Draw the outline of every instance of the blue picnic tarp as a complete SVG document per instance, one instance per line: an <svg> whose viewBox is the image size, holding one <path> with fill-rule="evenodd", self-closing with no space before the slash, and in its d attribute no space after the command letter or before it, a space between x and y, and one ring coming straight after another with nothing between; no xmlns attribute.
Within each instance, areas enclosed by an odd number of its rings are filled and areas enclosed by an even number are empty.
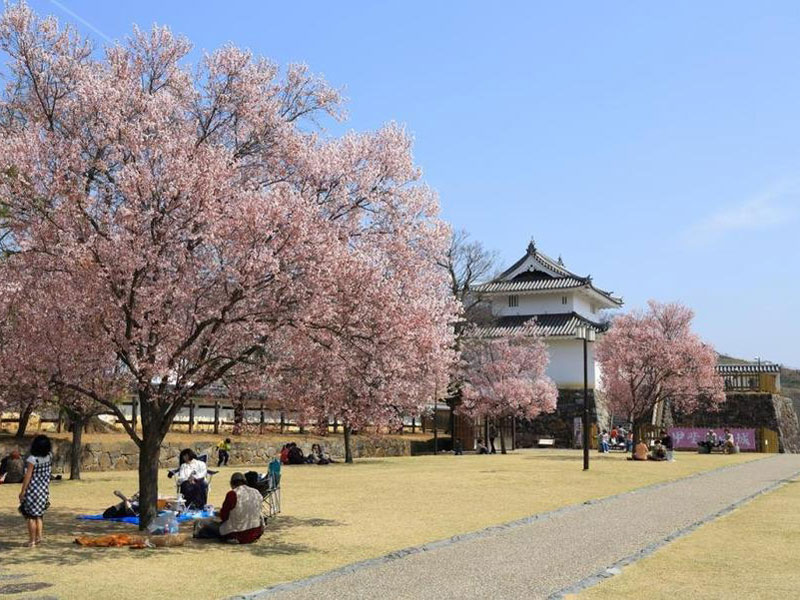
<svg viewBox="0 0 800 600"><path fill-rule="evenodd" d="M119 522L138 525L139 523L139 517L137 516L109 518L104 518L102 514L98 514L94 515L80 515L76 518L80 520L101 521L106 521ZM181 514L177 517L178 522L184 522L197 519L213 517L214 513L211 511L188 511Z"/></svg>

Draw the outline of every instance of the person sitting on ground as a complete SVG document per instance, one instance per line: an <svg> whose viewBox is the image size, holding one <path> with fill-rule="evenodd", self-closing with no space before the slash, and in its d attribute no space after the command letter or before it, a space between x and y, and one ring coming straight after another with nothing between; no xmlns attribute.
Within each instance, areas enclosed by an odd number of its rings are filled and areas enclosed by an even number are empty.
<svg viewBox="0 0 800 600"><path fill-rule="evenodd" d="M24 477L25 465L18 450L13 450L8 456L3 458L0 462L0 483L10 484L13 483L21 483Z"/></svg>
<svg viewBox="0 0 800 600"><path fill-rule="evenodd" d="M258 540L264 532L264 522L261 514L262 494L257 490L247 485L246 476L239 472L235 472L231 477L230 483L231 489L226 496L219 514L219 519L205 519L197 521L194 527L193 537L201 539L219 539L241 544L249 544Z"/></svg>
<svg viewBox="0 0 800 600"><path fill-rule="evenodd" d="M288 455L290 447L289 443L283 445L280 454L280 458L281 464L285 465L289 464L288 461Z"/></svg>
<svg viewBox="0 0 800 600"><path fill-rule="evenodd" d="M661 443L665 450L666 460L670 461L674 461L673 454L673 450L674 446L672 437L667 430L662 429L661 432L662 437L661 439Z"/></svg>
<svg viewBox="0 0 800 600"><path fill-rule="evenodd" d="M180 491L186 502L187 508L199 510L203 508L207 501L208 488L206 483L207 469L206 463L198 459L197 455L191 449L187 448L182 450L179 456L180 466L178 470L175 474ZM172 471L167 476L173 476Z"/></svg>
<svg viewBox="0 0 800 600"><path fill-rule="evenodd" d="M646 461L648 458L648 448L644 441L640 439L634 448L633 453L632 460L641 461Z"/></svg>
<svg viewBox="0 0 800 600"><path fill-rule="evenodd" d="M139 492L135 493L129 498L124 495L120 490L114 490L114 495L120 498L121 502L111 506L103 512L103 518L107 519L139 516Z"/></svg>
<svg viewBox="0 0 800 600"><path fill-rule="evenodd" d="M479 454L489 454L489 452L488 448L483 442L482 438L477 439L476 448L476 453Z"/></svg>
<svg viewBox="0 0 800 600"><path fill-rule="evenodd" d="M307 462L311 464L324 465L334 462L327 453L324 452L322 447L319 443L314 443L309 454L307 458Z"/></svg>
<svg viewBox="0 0 800 600"><path fill-rule="evenodd" d="M463 448L462 443L460 439L456 439L453 445L453 449L454 455L458 456L459 455L463 455Z"/></svg>
<svg viewBox="0 0 800 600"><path fill-rule="evenodd" d="M716 433L713 429L709 429L703 441L698 442L698 446L706 449L709 454L713 449L719 445L718 437Z"/></svg>
<svg viewBox="0 0 800 600"><path fill-rule="evenodd" d="M724 431L725 435L724 438L723 449L725 453L733 453L736 451L736 447L733 434L727 427Z"/></svg>
<svg viewBox="0 0 800 600"><path fill-rule="evenodd" d="M287 456L288 464L292 465L305 464L305 457L302 450L295 442L290 443Z"/></svg>
<svg viewBox="0 0 800 600"><path fill-rule="evenodd" d="M218 468L222 466L227 466L229 459L229 455L231 448L231 438L226 438L217 444L218 456Z"/></svg>
<svg viewBox="0 0 800 600"><path fill-rule="evenodd" d="M657 440L654 447L652 451L648 457L648 460L657 461L667 461L667 455L666 450L662 445L660 440Z"/></svg>

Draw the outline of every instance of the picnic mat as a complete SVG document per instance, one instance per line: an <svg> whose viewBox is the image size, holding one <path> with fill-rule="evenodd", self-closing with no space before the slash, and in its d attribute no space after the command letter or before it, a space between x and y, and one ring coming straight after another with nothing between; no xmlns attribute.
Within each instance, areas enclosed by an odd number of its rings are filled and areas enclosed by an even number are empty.
<svg viewBox="0 0 800 600"><path fill-rule="evenodd" d="M77 519L82 520L119 522L138 525L139 523L139 517L137 516L122 517L108 518L104 518L102 514L98 514L94 515L81 515L77 516ZM177 516L178 523L204 518L214 517L214 515L212 511L187 511Z"/></svg>

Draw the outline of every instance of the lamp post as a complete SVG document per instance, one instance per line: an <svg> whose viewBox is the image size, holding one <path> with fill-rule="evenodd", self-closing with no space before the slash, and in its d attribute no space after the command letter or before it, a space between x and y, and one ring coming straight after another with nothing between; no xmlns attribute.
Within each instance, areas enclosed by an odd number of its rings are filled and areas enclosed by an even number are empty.
<svg viewBox="0 0 800 600"><path fill-rule="evenodd" d="M583 341L583 373L584 377L583 400L583 422L582 426L583 432L583 471L589 470L589 437L590 419L588 399L588 343L595 341L596 334L594 328L585 325L577 326L575 337Z"/></svg>

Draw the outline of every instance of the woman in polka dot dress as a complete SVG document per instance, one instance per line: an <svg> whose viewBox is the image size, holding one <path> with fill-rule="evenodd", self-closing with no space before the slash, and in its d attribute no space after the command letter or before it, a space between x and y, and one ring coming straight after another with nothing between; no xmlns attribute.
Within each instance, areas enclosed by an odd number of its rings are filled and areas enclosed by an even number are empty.
<svg viewBox="0 0 800 600"><path fill-rule="evenodd" d="M19 510L26 520L29 536L28 547L34 547L43 541L43 516L49 505L49 488L51 472L51 443L48 437L44 435L38 435L33 441L31 446L30 455L26 460L26 468L21 490L19 495L20 505Z"/></svg>

